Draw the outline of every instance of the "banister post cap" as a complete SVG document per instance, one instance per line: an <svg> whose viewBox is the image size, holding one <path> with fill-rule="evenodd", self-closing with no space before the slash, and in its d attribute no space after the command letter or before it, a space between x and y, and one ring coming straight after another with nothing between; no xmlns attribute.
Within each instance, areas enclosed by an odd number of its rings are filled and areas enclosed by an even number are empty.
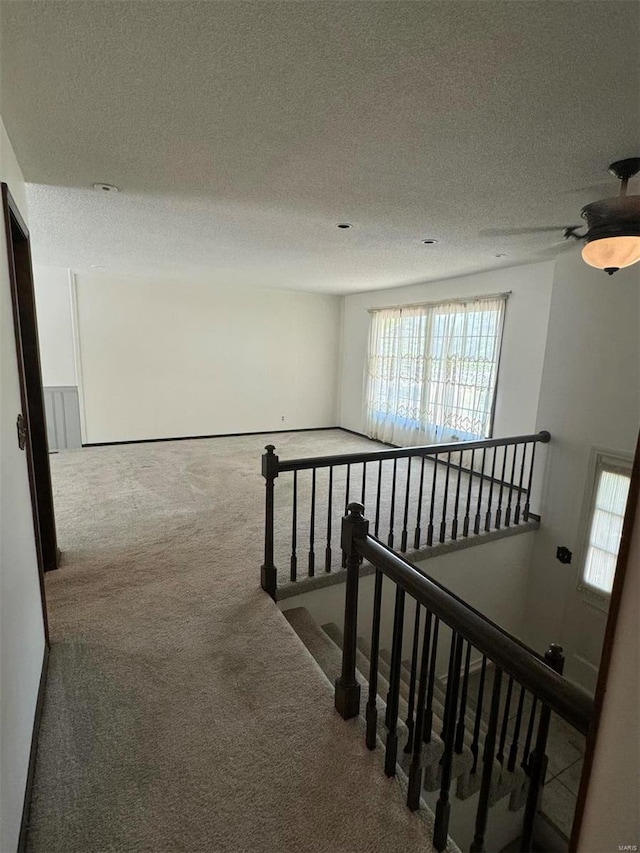
<svg viewBox="0 0 640 853"><path fill-rule="evenodd" d="M341 542L341 546L344 552L348 555L358 556L359 563L363 558L354 550L353 540L367 538L369 527L369 522L364 516L364 505L357 502L350 502L347 507L347 514L342 519Z"/></svg>
<svg viewBox="0 0 640 853"><path fill-rule="evenodd" d="M554 670L560 674L562 674L565 659L563 652L563 647L556 643L551 643L544 656L546 661Z"/></svg>
<svg viewBox="0 0 640 853"><path fill-rule="evenodd" d="M271 444L265 446L266 453L262 454L262 475L268 480L273 480L278 477L279 458L274 452L275 446Z"/></svg>

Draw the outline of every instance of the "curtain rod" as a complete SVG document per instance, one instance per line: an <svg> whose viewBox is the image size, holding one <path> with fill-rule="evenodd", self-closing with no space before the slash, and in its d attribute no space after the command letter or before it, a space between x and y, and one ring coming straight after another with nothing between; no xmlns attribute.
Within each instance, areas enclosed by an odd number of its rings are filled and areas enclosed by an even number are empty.
<svg viewBox="0 0 640 853"><path fill-rule="evenodd" d="M375 313L386 310L426 307L435 307L441 305L472 302L503 298L506 299L512 294L512 291L479 296L461 297L431 302L409 303L367 309L367 313Z"/></svg>

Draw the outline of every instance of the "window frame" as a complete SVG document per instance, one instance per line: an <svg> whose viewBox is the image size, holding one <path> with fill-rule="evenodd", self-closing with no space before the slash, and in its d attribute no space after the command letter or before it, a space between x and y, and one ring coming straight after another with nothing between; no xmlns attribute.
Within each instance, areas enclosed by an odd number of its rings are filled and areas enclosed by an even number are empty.
<svg viewBox="0 0 640 853"><path fill-rule="evenodd" d="M391 306L384 308L367 309L371 315L381 311L397 311L398 319L402 322L402 311L408 309L424 309L425 317L430 309L449 308L456 304L469 305L478 304L478 311L483 311L482 303L501 300L503 305L495 312L498 318L498 328L494 337L497 350L495 361L491 363L494 374L490 405L486 411L477 410L478 414L482 414L486 419L486 429L481 433L469 433L462 429L455 429L443 423L416 420L412 429L419 432L428 432L441 433L448 429L453 433L449 441L490 439L493 435L495 422L498 388L500 381L502 354L509 297L512 291L496 294L480 294L441 300L430 302ZM369 341L364 373L363 404L364 418L368 420L371 416L385 414L370 404L370 387L371 379L367 366L371 358L377 355L371 352L371 322L370 320ZM429 357L429 349L433 339L426 334L424 339L423 356L425 360ZM397 414L388 416L396 423L398 428L402 429L401 416ZM448 317L452 312L442 312L442 316ZM445 440L439 437L436 442Z"/></svg>
<svg viewBox="0 0 640 853"><path fill-rule="evenodd" d="M609 471L627 475L631 479L633 456L627 452L595 447L591 449L586 480L584 497L580 520L578 539L578 571L577 588L582 597L587 603L600 610L604 611L608 609L611 593L604 591L585 580L586 561L589 550L589 542L601 472Z"/></svg>

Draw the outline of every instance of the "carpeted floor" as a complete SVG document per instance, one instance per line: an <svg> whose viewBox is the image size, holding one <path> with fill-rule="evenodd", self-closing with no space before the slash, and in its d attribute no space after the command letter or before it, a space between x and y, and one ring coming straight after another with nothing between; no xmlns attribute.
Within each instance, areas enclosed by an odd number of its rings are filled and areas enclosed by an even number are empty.
<svg viewBox="0 0 640 853"><path fill-rule="evenodd" d="M383 776L379 755L367 752L356 722L346 723L333 711L331 688L274 603L257 587L262 554L264 485L260 473L260 454L271 438L283 458L371 447L372 443L336 430L85 449L51 456L62 568L47 577L47 594L53 642L45 708L40 737L27 850L48 853L96 853L100 851L151 851L305 853L430 851L424 822L406 809L398 783Z"/></svg>

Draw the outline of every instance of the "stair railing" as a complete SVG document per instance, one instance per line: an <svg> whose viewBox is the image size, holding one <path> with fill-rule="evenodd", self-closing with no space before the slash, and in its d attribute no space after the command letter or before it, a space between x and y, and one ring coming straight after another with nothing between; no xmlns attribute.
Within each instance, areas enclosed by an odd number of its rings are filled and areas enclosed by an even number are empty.
<svg viewBox="0 0 640 853"><path fill-rule="evenodd" d="M384 727L386 776L395 776L398 754L399 706L405 602L407 596L415 602L411 666L405 752L410 754L407 806L412 810L419 809L423 780L422 747L441 737L443 748L436 782L440 792L436 806L433 845L440 852L447 846L453 761L466 747L474 758L466 785L475 783L479 794L472 853L484 851L491 794L502 784L513 790L513 773L519 774L522 798L526 799L520 851L532 850L534 823L546 771L546 745L552 711L578 731L587 735L593 714L593 702L590 695L561 676L564 661L561 648L553 643L543 658L374 537L361 504L352 502L342 522L341 545L348 557L341 674L335 682L335 706L345 720L359 715L361 687L356 678L356 658L359 567L364 558L376 568L366 709L366 745L375 750L380 729L378 719L378 668L383 580L388 579L396 587L389 680ZM434 732L434 682L437 677L437 649L449 640L446 692L440 732ZM470 661L474 652L481 665L473 731L465 731L468 716ZM485 727L481 714L491 678L489 722Z"/></svg>
<svg viewBox="0 0 640 853"><path fill-rule="evenodd" d="M267 445L262 458L262 472L266 485L265 520L265 553L261 573L261 587L275 598L278 581L276 563L286 562L289 566L289 580L296 581L303 562L306 576L313 577L318 569L327 573L346 566L345 557L335 546L335 535L341 518L351 501L357 499L363 504L369 499L375 536L401 551L428 549L445 542L515 526L539 517L530 510L537 444L550 442L550 433L542 431L531 435L284 460L280 460L273 445ZM276 495L275 481L283 473L293 474L281 496Z"/></svg>

